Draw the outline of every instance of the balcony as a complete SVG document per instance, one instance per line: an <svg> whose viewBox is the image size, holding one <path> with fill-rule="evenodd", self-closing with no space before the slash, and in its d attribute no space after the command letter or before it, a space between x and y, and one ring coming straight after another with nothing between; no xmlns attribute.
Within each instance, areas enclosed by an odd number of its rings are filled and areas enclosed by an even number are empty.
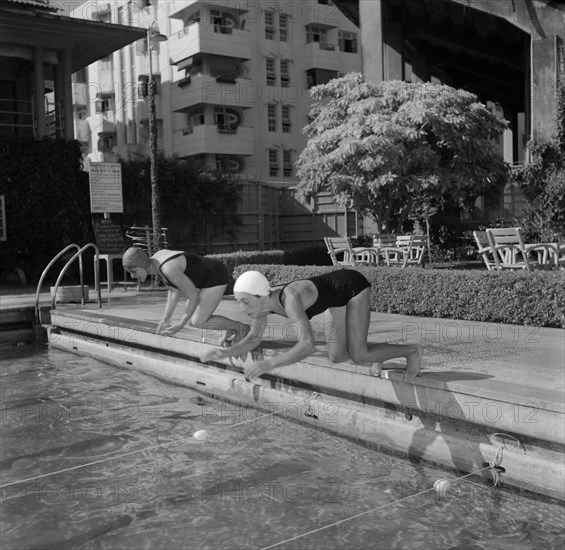
<svg viewBox="0 0 565 550"><path fill-rule="evenodd" d="M255 85L248 80L238 78L228 81L224 81L219 77L203 74L196 74L172 83L171 90L171 100L172 110L176 112L183 112L198 104L206 103L221 106L239 107L244 109L251 108L257 100L257 90Z"/></svg>
<svg viewBox="0 0 565 550"><path fill-rule="evenodd" d="M191 56L201 53L232 57L239 59L251 59L251 39L249 31L238 29L234 29L210 23L199 22L186 27L169 38L168 45L171 64L175 64Z"/></svg>
<svg viewBox="0 0 565 550"><path fill-rule="evenodd" d="M111 133L116 131L116 124L115 115L113 111L106 111L103 113L97 113L91 116L91 123L92 127L96 129L97 132L106 133Z"/></svg>
<svg viewBox="0 0 565 550"><path fill-rule="evenodd" d="M175 131L173 139L173 153L181 157L203 154L216 154L249 156L254 154L254 132L253 128L240 126L235 131L229 128L221 129L217 125L205 124L179 130Z"/></svg>
<svg viewBox="0 0 565 550"><path fill-rule="evenodd" d="M303 51L303 56L305 68L306 70L314 68L336 71L341 70L341 53L336 45L317 42L312 42L305 45Z"/></svg>

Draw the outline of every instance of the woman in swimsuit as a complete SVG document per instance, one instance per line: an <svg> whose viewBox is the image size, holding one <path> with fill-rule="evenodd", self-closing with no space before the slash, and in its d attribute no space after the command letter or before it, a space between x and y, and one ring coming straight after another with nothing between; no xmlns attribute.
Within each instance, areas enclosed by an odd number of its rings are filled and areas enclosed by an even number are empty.
<svg viewBox="0 0 565 550"><path fill-rule="evenodd" d="M367 343L370 318L370 284L362 274L355 270L344 269L326 274L292 282L278 289L271 289L267 279L258 271L249 271L242 274L235 283L234 294L242 309L253 321L251 329L245 338L228 349L210 351L202 357L203 361L243 355L257 347L261 341L269 313L275 313L286 317L297 325L299 336L298 342L287 352L265 360L256 361L244 370L248 378L257 377L278 367L295 363L309 356L315 351L314 338L309 321L312 316L326 311L326 338L329 357L332 362L341 362L350 359L356 364L367 365L377 364L378 376L382 367L381 363L389 359L403 357L407 360L405 379L411 380L417 376L421 367L422 347L418 345L402 345L383 343Z"/></svg>
<svg viewBox="0 0 565 550"><path fill-rule="evenodd" d="M144 282L149 275L154 275L169 288L166 306L163 316L156 329L156 334L173 335L187 324L198 329L206 327L217 330L227 330L226 339L236 335L234 341L237 341L247 334L250 326L219 315L213 315L223 296L229 280L229 274L223 263L217 260L179 251L159 250L150 259L143 250L137 247L130 247L123 255L122 262L124 269L140 282ZM181 293L187 298L185 313L178 324L170 325L172 315L178 302Z"/></svg>

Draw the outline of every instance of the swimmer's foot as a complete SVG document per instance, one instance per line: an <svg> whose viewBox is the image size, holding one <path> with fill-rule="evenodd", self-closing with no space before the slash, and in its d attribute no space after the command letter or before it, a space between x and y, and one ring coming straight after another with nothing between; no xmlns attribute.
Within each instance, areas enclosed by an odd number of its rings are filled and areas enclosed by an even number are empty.
<svg viewBox="0 0 565 550"><path fill-rule="evenodd" d="M421 369L422 358L424 350L422 346L416 345L414 352L407 356L407 365L405 377L405 380L410 381L417 377Z"/></svg>
<svg viewBox="0 0 565 550"><path fill-rule="evenodd" d="M370 367L370 372L371 376L379 377L380 379L383 366L383 363L375 363Z"/></svg>
<svg viewBox="0 0 565 550"><path fill-rule="evenodd" d="M232 346L236 344L244 338L248 333L250 329L250 325L242 324L242 328L237 330L231 329L232 330L227 330L222 340L220 345L223 347L228 347Z"/></svg>
<svg viewBox="0 0 565 550"><path fill-rule="evenodd" d="M228 347L232 345L233 341L236 337L238 333L234 330L227 330L220 344L222 348L223 347Z"/></svg>

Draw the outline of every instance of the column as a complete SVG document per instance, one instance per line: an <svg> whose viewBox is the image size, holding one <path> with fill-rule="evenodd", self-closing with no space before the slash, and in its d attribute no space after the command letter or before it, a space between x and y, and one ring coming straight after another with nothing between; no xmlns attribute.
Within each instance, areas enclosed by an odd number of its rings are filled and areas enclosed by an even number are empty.
<svg viewBox="0 0 565 550"><path fill-rule="evenodd" d="M65 139L69 140L74 139L73 103L72 86L72 75L71 52L70 50L64 50L62 53L62 69L63 91L63 108L64 130L63 134Z"/></svg>
<svg viewBox="0 0 565 550"><path fill-rule="evenodd" d="M402 44L402 30L400 22L386 20L384 28L384 43L383 47L384 67L384 80L403 80L403 67Z"/></svg>
<svg viewBox="0 0 565 550"><path fill-rule="evenodd" d="M44 137L46 128L45 123L46 110L45 109L45 82L43 56L43 48L35 45L34 50L34 65L35 87L35 95L36 133L37 131L36 137L40 139Z"/></svg>
<svg viewBox="0 0 565 550"><path fill-rule="evenodd" d="M61 56L58 54L59 64L53 65L54 87L55 104L56 128L56 137L61 139L64 123L63 111L64 99L64 90L63 77L61 63Z"/></svg>
<svg viewBox="0 0 565 550"><path fill-rule="evenodd" d="M532 37L531 46L531 95L530 102L532 126L532 137L536 140L550 140L553 136L556 129L555 118L556 85L557 77L557 45L555 36L549 36L545 38Z"/></svg>
<svg viewBox="0 0 565 550"><path fill-rule="evenodd" d="M365 76L366 80L378 83L384 81L383 48L383 22L381 0L359 0L359 13L361 41L362 72Z"/></svg>

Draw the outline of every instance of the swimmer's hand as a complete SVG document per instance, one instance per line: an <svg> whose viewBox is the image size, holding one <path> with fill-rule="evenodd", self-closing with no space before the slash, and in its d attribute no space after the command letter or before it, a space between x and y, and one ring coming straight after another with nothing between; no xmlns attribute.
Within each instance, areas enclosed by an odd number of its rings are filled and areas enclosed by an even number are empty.
<svg viewBox="0 0 565 550"><path fill-rule="evenodd" d="M170 326L169 326L162 331L163 336L164 335L172 335L174 334L184 327L184 323L177 323L177 324Z"/></svg>
<svg viewBox="0 0 565 550"><path fill-rule="evenodd" d="M164 319L159 322L155 331L155 334L160 334L164 331L170 328L170 323L168 319Z"/></svg>
<svg viewBox="0 0 565 550"><path fill-rule="evenodd" d="M252 363L244 368L244 373L247 379L257 378L266 373L270 371L274 368L268 360L261 360Z"/></svg>
<svg viewBox="0 0 565 550"><path fill-rule="evenodd" d="M228 349L219 349L218 348L210 350L200 357L202 362L207 362L211 360L216 360L225 358L230 357L231 353Z"/></svg>

